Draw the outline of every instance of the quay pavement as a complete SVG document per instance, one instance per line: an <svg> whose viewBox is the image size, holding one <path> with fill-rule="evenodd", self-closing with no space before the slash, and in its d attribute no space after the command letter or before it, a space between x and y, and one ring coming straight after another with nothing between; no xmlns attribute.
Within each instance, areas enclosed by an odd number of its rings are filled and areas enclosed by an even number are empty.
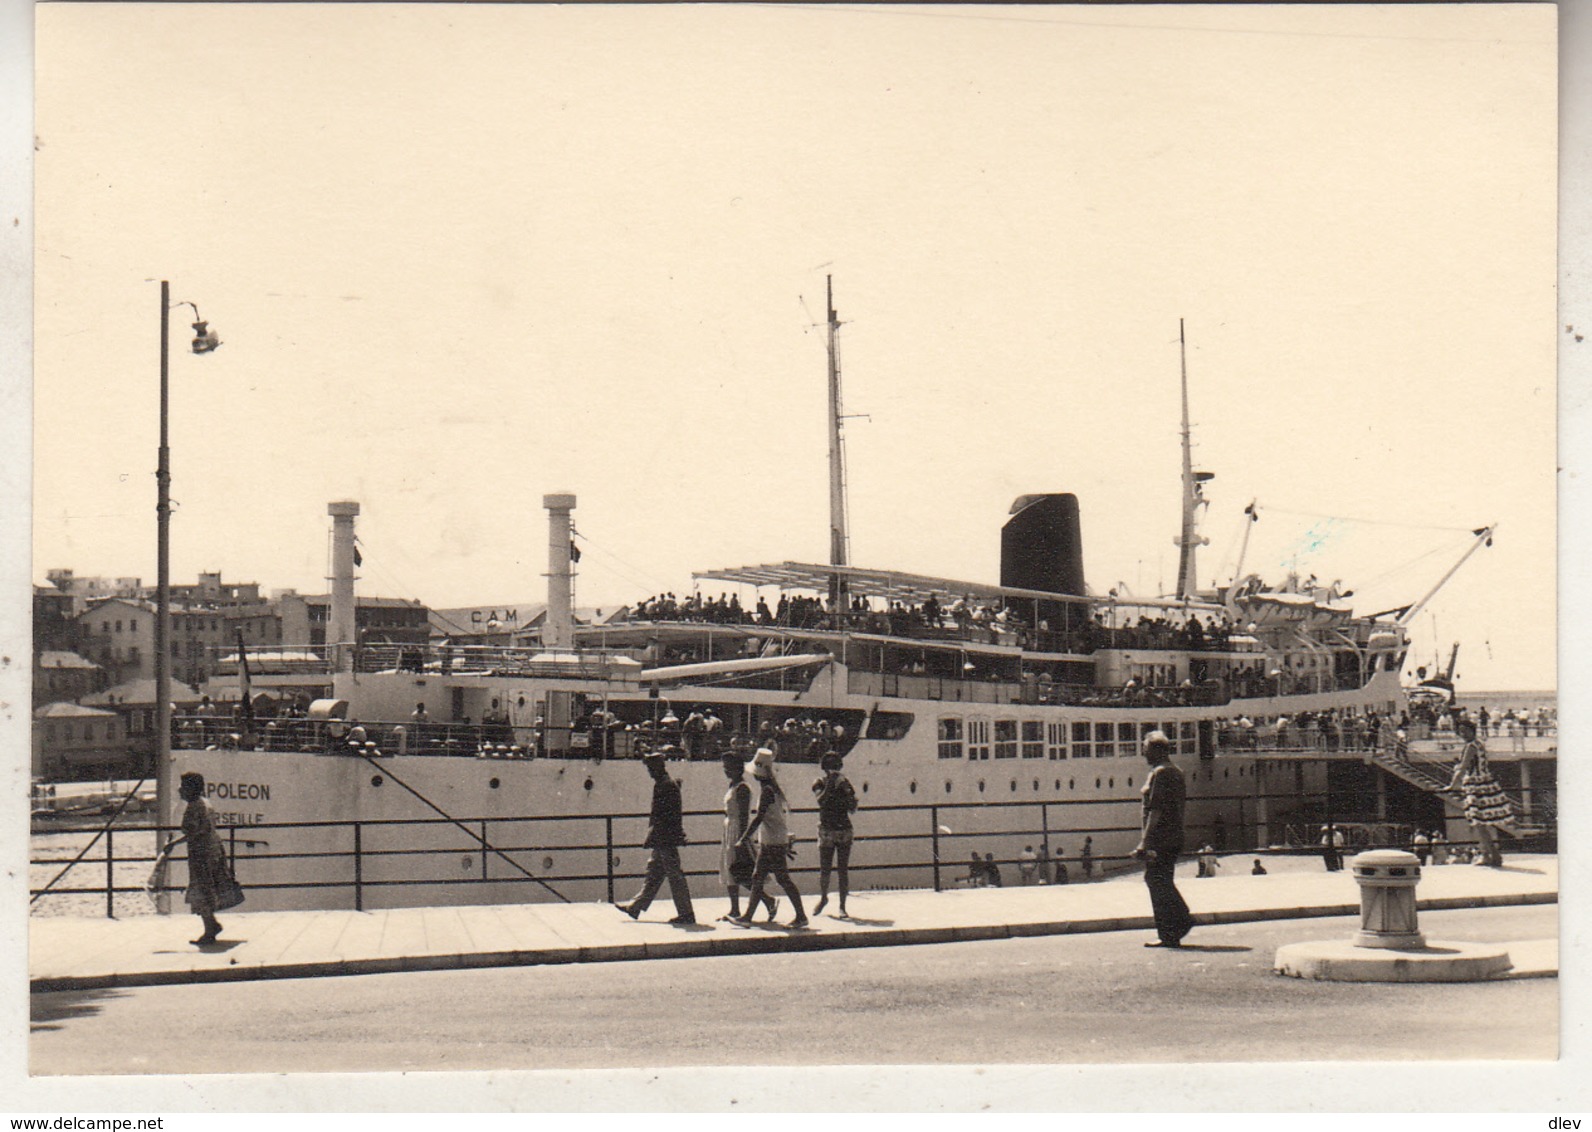
<svg viewBox="0 0 1592 1132"><path fill-rule="evenodd" d="M710 877L693 880L698 925L672 926L673 904L664 894L638 922L608 904L529 904L342 911L223 912L224 933L217 944L200 948L187 941L200 930L197 918L185 912L101 918L35 916L29 921L29 973L32 992L240 980L665 958L939 943L1152 928L1147 893L1136 874L1082 884L971 889L858 892L849 897L850 919L835 918L836 900L803 931L784 927L792 912L781 894L778 923L743 928L716 920L729 907ZM1359 891L1350 870L1326 873L1318 860L1266 858L1269 875L1247 875L1252 855L1232 854L1222 860L1230 875L1196 879L1192 860L1179 868L1179 884L1199 925L1359 914ZM1558 861L1553 855L1511 855L1502 869L1450 864L1425 868L1417 894L1419 910L1558 903ZM1558 974L1556 940L1520 940L1508 945L1516 977ZM817 894L806 892L803 897L810 915Z"/></svg>

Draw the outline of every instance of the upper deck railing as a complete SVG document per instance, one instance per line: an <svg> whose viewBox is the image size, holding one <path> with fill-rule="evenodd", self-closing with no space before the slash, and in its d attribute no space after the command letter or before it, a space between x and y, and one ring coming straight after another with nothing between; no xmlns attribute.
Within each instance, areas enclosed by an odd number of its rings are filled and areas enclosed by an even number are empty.
<svg viewBox="0 0 1592 1132"><path fill-rule="evenodd" d="M443 644L432 646L380 644L360 646L355 652L355 669L362 672L400 671L555 677L609 681L637 678L643 665L629 651L600 648L561 649L525 646Z"/></svg>
<svg viewBox="0 0 1592 1132"><path fill-rule="evenodd" d="M815 764L831 752L847 755L860 736L859 728L831 725L749 731L724 728L694 731L679 722L642 726L585 722L573 726L551 727L536 723L485 722L479 723L315 719L291 715L246 721L230 710L225 716L198 714L173 717L173 747L186 750L240 750L288 753L383 756L418 755L514 759L638 759L644 754L672 744L689 760L715 760L734 750L745 758L762 745L774 750L780 763Z"/></svg>
<svg viewBox="0 0 1592 1132"><path fill-rule="evenodd" d="M1033 662L1036 678L1044 667L1091 664L1094 654L1104 651L1184 652L1206 657L1237 698L1300 694L1359 686L1369 671L1365 662L1347 666L1354 671L1277 671L1270 668L1266 653L1253 638L1231 636L1226 628L1197 630L1165 624L1112 627L1092 623L1062 632L1035 628L1019 622L932 620L902 614L858 613L812 615L797 625L748 619L732 623L685 616L580 629L586 643L575 649L548 649L539 645L380 643L345 647L327 645L252 647L245 654L254 675L328 675L346 659L358 673L398 672L556 677L610 681L636 677L643 668L797 652L828 651L862 668L845 638L895 650L904 642L925 647L929 673L903 668L899 674L959 678L948 672L933 672L943 653L957 660L956 645L987 645L1012 651L1003 655L983 654L976 679L1016 678L1022 663L1016 652L1076 659ZM215 648L213 671L233 675L241 668L235 648ZM1363 648L1365 632L1343 635L1337 648ZM674 639L636 638L652 629L677 631ZM1046 691L1043 695L1067 697L1074 693Z"/></svg>
<svg viewBox="0 0 1592 1132"><path fill-rule="evenodd" d="M784 616L763 618L744 612L735 618L681 610L666 614L651 612L633 621L614 624L615 630L644 625L672 626L695 625L751 635L790 633L860 633L911 641L997 645L1033 652L1086 656L1103 649L1184 650L1218 653L1242 651L1226 627L1195 631L1170 624L1113 626L1090 622L1072 629L1054 630L999 616L927 617L918 611L832 613L811 609Z"/></svg>

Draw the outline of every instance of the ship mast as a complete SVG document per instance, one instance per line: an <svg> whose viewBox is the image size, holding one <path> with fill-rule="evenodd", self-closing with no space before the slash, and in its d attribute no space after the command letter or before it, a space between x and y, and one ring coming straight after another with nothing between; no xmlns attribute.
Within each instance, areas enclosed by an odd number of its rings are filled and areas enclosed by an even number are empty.
<svg viewBox="0 0 1592 1132"><path fill-rule="evenodd" d="M838 341L839 320L833 305L832 276L826 276L826 300L827 318L830 506L830 565L842 566L848 565L848 543L844 460ZM829 599L831 613L845 613L846 589L842 576L838 572L830 576Z"/></svg>
<svg viewBox="0 0 1592 1132"><path fill-rule="evenodd" d="M1180 347L1182 422L1181 436L1182 452L1182 511L1180 536L1173 541L1180 549L1180 557L1176 598L1187 599L1196 594L1196 548L1210 541L1198 535L1198 511L1204 504L1201 485L1213 477L1211 473L1193 471L1185 338L1183 321L1180 317L1179 325Z"/></svg>

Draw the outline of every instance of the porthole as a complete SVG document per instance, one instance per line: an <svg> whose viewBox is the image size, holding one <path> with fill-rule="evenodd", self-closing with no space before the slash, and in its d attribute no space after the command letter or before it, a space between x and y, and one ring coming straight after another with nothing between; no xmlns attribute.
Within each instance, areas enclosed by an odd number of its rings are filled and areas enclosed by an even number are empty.
<svg viewBox="0 0 1592 1132"><path fill-rule="evenodd" d="M1061 784L1059 778L1055 780L1054 789L1058 791L1060 790Z"/></svg>
<svg viewBox="0 0 1592 1132"><path fill-rule="evenodd" d="M953 789L953 785L951 781L947 780L945 783L945 791L947 794L951 793Z"/></svg>
<svg viewBox="0 0 1592 1132"><path fill-rule="evenodd" d="M984 792L986 787L985 781L981 780L978 783L978 788L980 792Z"/></svg>
<svg viewBox="0 0 1592 1132"><path fill-rule="evenodd" d="M916 793L917 785L915 781L909 783L909 793L914 794Z"/></svg>
<svg viewBox="0 0 1592 1132"><path fill-rule="evenodd" d="M1229 777L1229 773L1228 769L1224 768L1224 780Z"/></svg>
<svg viewBox="0 0 1592 1132"><path fill-rule="evenodd" d="M1010 788L1011 792L1016 792L1017 788L1017 784L1015 780L1011 780L1010 784Z"/></svg>
<svg viewBox="0 0 1592 1132"><path fill-rule="evenodd" d="M1127 780L1127 787L1132 788L1134 784L1133 778L1130 776Z"/></svg>
<svg viewBox="0 0 1592 1132"><path fill-rule="evenodd" d="M1101 780L1098 776L1095 780L1095 788L1098 789L1101 787Z"/></svg>
<svg viewBox="0 0 1592 1132"><path fill-rule="evenodd" d="M1034 779L1032 783L1032 789L1037 792L1040 788L1040 783L1038 779Z"/></svg>
<svg viewBox="0 0 1592 1132"><path fill-rule="evenodd" d="M473 868L474 860L472 856L466 855L461 857L461 868L467 871Z"/></svg>
<svg viewBox="0 0 1592 1132"><path fill-rule="evenodd" d="M378 774L372 776L370 782L373 787L380 787L383 783L384 780L382 775Z"/></svg>
<svg viewBox="0 0 1592 1132"><path fill-rule="evenodd" d="M495 790L500 788L500 778L494 777L489 780L489 787Z"/></svg>
<svg viewBox="0 0 1592 1132"><path fill-rule="evenodd" d="M594 783L592 779L588 777L585 780L583 785L585 790L589 792L593 789Z"/></svg>
<svg viewBox="0 0 1592 1132"><path fill-rule="evenodd" d="M550 856L544 856L543 867L544 872L551 872L554 866L554 859Z"/></svg>
<svg viewBox="0 0 1592 1132"><path fill-rule="evenodd" d="M869 787L868 782L864 781L862 785L862 791L864 794L868 793Z"/></svg>
<svg viewBox="0 0 1592 1132"><path fill-rule="evenodd" d="M1071 790L1075 789L1075 779L1069 779L1068 784L1068 789Z"/></svg>
<svg viewBox="0 0 1592 1132"><path fill-rule="evenodd" d="M1114 789L1114 777L1109 779L1108 780L1108 788Z"/></svg>

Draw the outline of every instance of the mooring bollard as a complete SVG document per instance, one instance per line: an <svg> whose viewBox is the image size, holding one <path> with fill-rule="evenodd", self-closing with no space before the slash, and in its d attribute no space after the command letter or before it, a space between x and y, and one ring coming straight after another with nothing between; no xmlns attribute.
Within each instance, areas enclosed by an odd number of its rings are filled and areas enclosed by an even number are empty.
<svg viewBox="0 0 1592 1132"><path fill-rule="evenodd" d="M1414 854L1399 850L1373 850L1355 856L1350 863L1361 894L1361 926L1351 942L1357 947L1402 950L1419 950L1427 944L1417 925L1416 888L1420 879L1420 861Z"/></svg>
<svg viewBox="0 0 1592 1132"><path fill-rule="evenodd" d="M1273 969L1280 974L1307 979L1352 982L1457 982L1496 979L1510 971L1512 963L1506 946L1463 942L1428 943L1417 929L1416 887L1420 879L1420 862L1414 854L1396 850L1376 850L1357 855L1349 862L1361 891L1361 926L1352 940L1312 941L1285 944L1277 950Z"/></svg>

